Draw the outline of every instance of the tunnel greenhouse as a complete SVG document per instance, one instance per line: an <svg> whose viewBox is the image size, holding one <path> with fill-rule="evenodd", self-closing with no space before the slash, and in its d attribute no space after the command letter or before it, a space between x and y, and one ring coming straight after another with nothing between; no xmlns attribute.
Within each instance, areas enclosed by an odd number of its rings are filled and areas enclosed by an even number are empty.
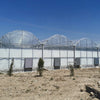
<svg viewBox="0 0 100 100"><path fill-rule="evenodd" d="M14 58L14 68L12 68L16 71L24 71L25 69L30 70L36 70L38 65L38 62L39 58L43 58L44 62L44 67L47 69L67 69L70 64L75 66L74 67L88 68L91 67L99 67L100 63L100 57L99 44L95 43L96 42L87 38L83 38L78 40L71 40L66 37L67 36L57 34L52 36L47 39L40 41L33 33L26 31L18 30L7 33L0 38L0 69L1 71L5 71L8 70L11 63L12 58Z"/></svg>

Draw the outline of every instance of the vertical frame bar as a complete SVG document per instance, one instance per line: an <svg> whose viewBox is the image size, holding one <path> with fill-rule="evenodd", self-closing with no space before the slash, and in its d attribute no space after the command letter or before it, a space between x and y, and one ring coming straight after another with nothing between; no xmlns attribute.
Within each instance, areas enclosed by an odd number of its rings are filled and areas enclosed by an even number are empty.
<svg viewBox="0 0 100 100"><path fill-rule="evenodd" d="M73 58L74 62L74 68L75 66L75 54L76 46L73 46L73 50L74 56Z"/></svg>

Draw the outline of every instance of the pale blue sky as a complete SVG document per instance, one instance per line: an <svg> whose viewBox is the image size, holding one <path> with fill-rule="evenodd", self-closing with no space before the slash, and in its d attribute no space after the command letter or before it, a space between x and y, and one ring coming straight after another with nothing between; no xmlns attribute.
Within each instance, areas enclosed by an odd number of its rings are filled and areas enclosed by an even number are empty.
<svg viewBox="0 0 100 100"><path fill-rule="evenodd" d="M70 39L74 40L79 39L83 37L86 37L96 41L99 41L100 39L100 0L0 0L0 36L2 36L2 35L15 30L24 30L32 32L35 36L37 36L40 40L45 39L55 34L62 34L66 36Z"/></svg>

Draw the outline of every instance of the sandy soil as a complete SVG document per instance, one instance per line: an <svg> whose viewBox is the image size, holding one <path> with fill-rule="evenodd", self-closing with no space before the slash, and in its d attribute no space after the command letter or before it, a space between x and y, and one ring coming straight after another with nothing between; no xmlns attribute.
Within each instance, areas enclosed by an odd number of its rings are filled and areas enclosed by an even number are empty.
<svg viewBox="0 0 100 100"><path fill-rule="evenodd" d="M12 77L7 76L9 75L4 74L0 74L0 100L99 100L95 98L91 98L89 94L86 92L85 91L85 86L86 84L90 84L94 86L97 86L97 82L100 81L100 73L99 71L100 69L94 68L96 69L76 69L75 71L75 75L74 77L70 77L70 71L68 70L58 70L44 71L43 76L44 77L39 77L37 76L37 72L30 72L14 73ZM83 90L82 92L79 90Z"/></svg>

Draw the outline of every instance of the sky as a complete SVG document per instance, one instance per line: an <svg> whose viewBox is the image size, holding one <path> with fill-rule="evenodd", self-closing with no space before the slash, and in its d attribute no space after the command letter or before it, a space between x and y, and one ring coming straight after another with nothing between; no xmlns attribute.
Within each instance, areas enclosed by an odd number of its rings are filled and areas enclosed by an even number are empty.
<svg viewBox="0 0 100 100"><path fill-rule="evenodd" d="M64 35L70 39L72 40L76 40L82 38L88 38L95 41L100 41L100 0L0 0L0 37L5 34L12 31L17 30L23 30L31 32L37 37L41 40L48 38L53 35L55 34L59 34Z"/></svg>

